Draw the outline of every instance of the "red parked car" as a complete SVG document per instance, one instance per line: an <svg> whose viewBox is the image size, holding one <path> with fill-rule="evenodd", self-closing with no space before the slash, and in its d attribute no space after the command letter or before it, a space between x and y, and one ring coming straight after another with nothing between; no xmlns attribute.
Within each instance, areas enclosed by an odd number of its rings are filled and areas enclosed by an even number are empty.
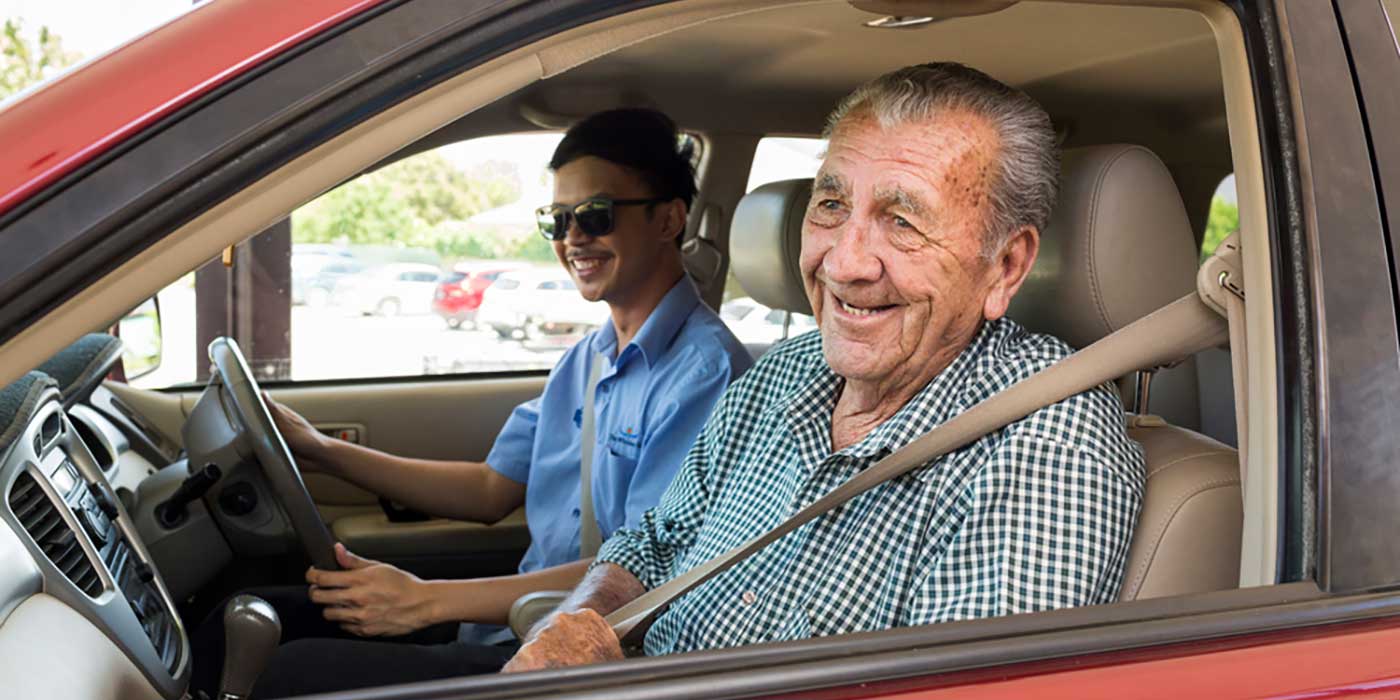
<svg viewBox="0 0 1400 700"><path fill-rule="evenodd" d="M457 329L466 324L475 325L477 313L482 301L483 293L501 273L521 268L521 265L504 265L497 263L459 263L439 284L434 293L432 305L433 312L442 317L450 328Z"/></svg>
<svg viewBox="0 0 1400 700"><path fill-rule="evenodd" d="M1091 338L1148 310L1132 304L1176 295L1182 255L1191 271L1210 226L1213 193L1232 173L1244 272L1244 339L1121 382L1129 402L1161 418L1126 417L1148 450L1149 478L1125 587L1114 604L789 641L511 676L464 678L344 694L361 700L451 698L1400 697L1400 339L1396 282L1400 267L1400 58L1393 25L1397 0L947 0L791 2L780 0L440 2L432 0L216 0L0 109L0 387L0 631L0 697L180 699L190 683L190 630L224 594L250 585L297 582L308 561L324 561L330 537L426 577L507 573L527 544L520 512L492 526L386 516L372 495L314 473L302 479L258 408L259 386L337 436L410 456L481 460L513 407L540 393L546 371L520 371L473 349L481 374L290 380L277 352L298 342L283 281L290 212L324 192L396 159L480 137L557 130L592 110L643 103L664 109L705 145L685 251L703 296L717 306L734 265L753 298L776 309L793 282L791 231L735 218L762 138L820 135L827 110L859 83L898 66L934 60L960 60L1026 90L1048 108L1063 138L1066 188L1017 318L1034 327L1062 328L1068 311ZM129 337L143 351L213 381L134 387L109 341L86 338L161 291L175 289L156 324L164 346ZM369 338L317 338L343 357L365 354ZM419 332L405 324L373 323L379 334ZM429 349L437 336L403 336ZM53 387L34 369L63 376Z"/></svg>

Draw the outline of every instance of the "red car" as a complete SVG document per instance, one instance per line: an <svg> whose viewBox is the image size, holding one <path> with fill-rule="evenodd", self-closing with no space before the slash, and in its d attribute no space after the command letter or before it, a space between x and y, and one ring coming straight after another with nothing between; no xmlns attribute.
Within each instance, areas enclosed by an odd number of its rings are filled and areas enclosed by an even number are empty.
<svg viewBox="0 0 1400 700"><path fill-rule="evenodd" d="M377 337L312 337L329 349L316 380L292 381L282 354L299 336L280 264L296 234L285 221L298 206L389 161L484 137L560 129L584 113L625 104L657 105L705 144L685 251L705 299L718 306L734 262L751 292L792 287L791 238L735 225L759 141L770 136L820 136L826 112L856 85L889 69L930 60L960 60L1026 90L1050 110L1065 146L1065 195L1031 279L1046 283L1019 319L1048 329L1073 310L1092 336L1123 322L1125 300L1174 296L1157 234L1182 237L1173 260L1238 225L1243 252L1246 338L1168 369L1143 368L1137 402L1162 418L1130 418L1134 431L1181 437L1169 455L1148 444L1151 474L1125 588L1114 604L805 639L515 676L488 676L359 691L346 698L471 698L1400 697L1400 301L1400 138L1400 57L1394 32L1397 0L1051 0L787 2L783 0L440 2L429 0L216 0L0 109L0 387L0 585L0 696L8 698L181 698L190 681L190 631L223 595L248 585L297 582L308 561L323 561L330 538L425 576L484 576L510 571L526 545L520 513L492 526L385 516L372 495L312 473L303 480L257 410L260 386L336 436L411 456L481 460L514 405L539 394L546 375L473 350L473 374L417 376L411 362L369 379L338 375L341 361L373 361L372 342L461 345L401 324L373 323ZM113 344L84 338L159 292L163 346L129 338L168 369L187 364L188 378L122 382ZM1151 165L1148 181L1108 167L1130 156ZM1211 216L1213 195L1230 174L1235 188L1218 196L1239 217ZM32 371L43 367L66 378L53 387ZM217 454L223 469L210 472L196 456Z"/></svg>
<svg viewBox="0 0 1400 700"><path fill-rule="evenodd" d="M518 266L484 263L472 264L460 262L439 284L434 294L432 305L433 312L442 317L450 328L457 329L465 323L475 324L477 311L481 304L484 290L492 284L501 273L522 268Z"/></svg>

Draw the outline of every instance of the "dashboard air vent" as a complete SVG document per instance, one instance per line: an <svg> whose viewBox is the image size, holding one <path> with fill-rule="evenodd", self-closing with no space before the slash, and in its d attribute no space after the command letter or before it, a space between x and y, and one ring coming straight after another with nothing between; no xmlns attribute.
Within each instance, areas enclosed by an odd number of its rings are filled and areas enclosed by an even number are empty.
<svg viewBox="0 0 1400 700"><path fill-rule="evenodd" d="M102 591L101 580L73 530L68 526L56 505L29 472L20 472L7 500L13 514L54 565L78 588L94 598Z"/></svg>

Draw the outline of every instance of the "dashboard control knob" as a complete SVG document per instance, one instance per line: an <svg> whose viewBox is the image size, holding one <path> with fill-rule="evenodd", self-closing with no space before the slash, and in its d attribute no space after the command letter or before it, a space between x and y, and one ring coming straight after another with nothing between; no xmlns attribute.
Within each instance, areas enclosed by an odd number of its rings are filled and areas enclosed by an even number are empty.
<svg viewBox="0 0 1400 700"><path fill-rule="evenodd" d="M103 518L102 514L92 509L84 509L81 513L81 520L95 547L100 548L108 543L108 528L110 521Z"/></svg>
<svg viewBox="0 0 1400 700"><path fill-rule="evenodd" d="M99 483L93 482L88 482L88 489L100 511L110 520L115 520L119 514L119 510L115 500L109 490Z"/></svg>

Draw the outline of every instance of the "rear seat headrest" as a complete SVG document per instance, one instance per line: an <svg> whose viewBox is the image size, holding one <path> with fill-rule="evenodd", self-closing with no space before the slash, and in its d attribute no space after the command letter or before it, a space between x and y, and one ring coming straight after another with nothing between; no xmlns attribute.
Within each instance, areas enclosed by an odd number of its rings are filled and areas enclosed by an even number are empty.
<svg viewBox="0 0 1400 700"><path fill-rule="evenodd" d="M1040 252L1029 277L1012 302L1008 315L1030 329L1055 335L1080 348L1194 290L1197 259L1195 240L1177 188L1164 164L1146 148L1129 145L1106 145L1067 150L1063 152L1060 197L1046 231L1042 232ZM735 211L730 244L732 269L744 289L760 304L801 313L811 313L799 268L802 222L811 192L811 179L767 183L745 196Z"/></svg>

